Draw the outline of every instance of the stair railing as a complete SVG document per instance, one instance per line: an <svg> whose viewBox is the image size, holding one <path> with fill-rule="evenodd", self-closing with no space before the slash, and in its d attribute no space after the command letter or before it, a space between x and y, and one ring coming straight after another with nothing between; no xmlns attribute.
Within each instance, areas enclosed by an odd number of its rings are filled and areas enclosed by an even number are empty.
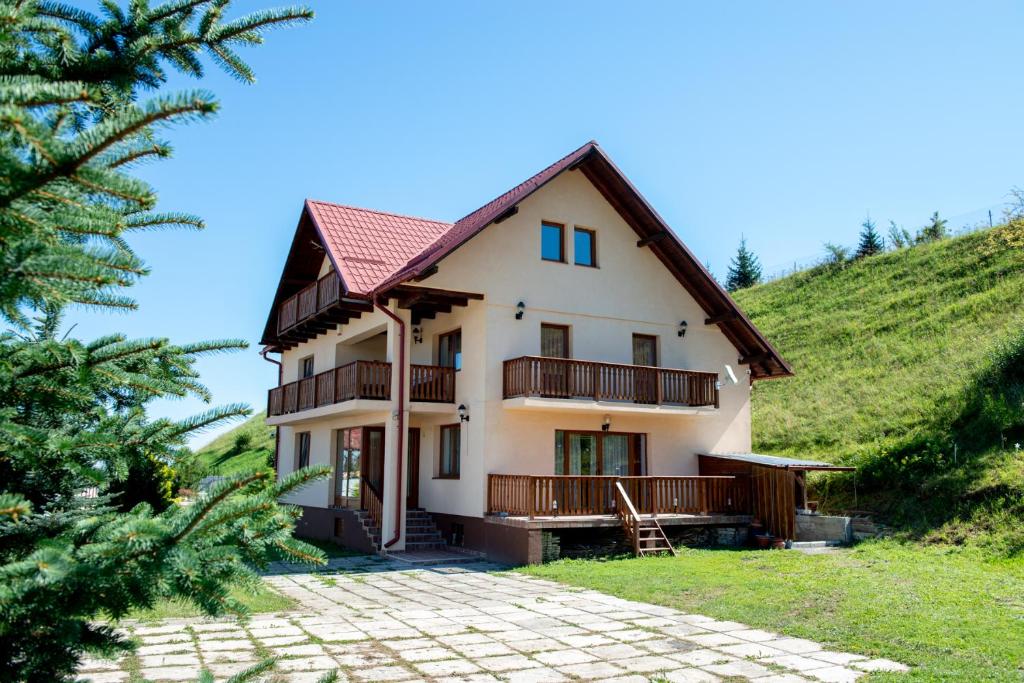
<svg viewBox="0 0 1024 683"><path fill-rule="evenodd" d="M627 494L620 480L615 482L616 506L616 510L622 524L627 537L631 539L635 556L640 554L640 518L631 500Z"/></svg>
<svg viewBox="0 0 1024 683"><path fill-rule="evenodd" d="M383 507L381 498L370 484L364 481L362 487L362 500L372 525L378 529L382 529Z"/></svg>

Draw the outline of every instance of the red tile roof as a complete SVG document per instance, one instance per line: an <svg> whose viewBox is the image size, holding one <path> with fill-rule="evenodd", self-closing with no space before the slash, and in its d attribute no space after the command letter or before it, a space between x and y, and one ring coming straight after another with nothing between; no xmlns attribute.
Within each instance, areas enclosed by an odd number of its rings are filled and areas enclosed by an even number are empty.
<svg viewBox="0 0 1024 683"><path fill-rule="evenodd" d="M358 295L367 295L454 226L449 223L311 200L306 200L306 209L323 238L348 292Z"/></svg>
<svg viewBox="0 0 1024 683"><path fill-rule="evenodd" d="M571 166L597 147L597 142L592 140L530 178L459 220L454 224L307 199L306 205L310 215L323 238L348 292L357 296L365 296L415 276L445 256L557 175Z"/></svg>

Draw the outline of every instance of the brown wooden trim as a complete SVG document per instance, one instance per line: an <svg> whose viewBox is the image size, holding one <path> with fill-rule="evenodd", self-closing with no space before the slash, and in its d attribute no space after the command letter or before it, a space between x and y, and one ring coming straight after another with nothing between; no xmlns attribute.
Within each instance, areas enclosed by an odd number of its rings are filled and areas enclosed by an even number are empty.
<svg viewBox="0 0 1024 683"><path fill-rule="evenodd" d="M574 226L573 231L573 245L574 257L573 259L574 265L585 267L598 268L597 239L597 231L592 229L578 226ZM576 252L576 246L575 235L578 231L590 235L590 257L591 263L585 264L579 262Z"/></svg>
<svg viewBox="0 0 1024 683"><path fill-rule="evenodd" d="M492 221L495 225L496 224L500 223L514 216L518 213L518 205L514 205L508 209L498 216Z"/></svg>
<svg viewBox="0 0 1024 683"><path fill-rule="evenodd" d="M383 294L398 297L404 293L412 292L417 293L425 293L434 297L453 299L483 300L485 298L484 294L480 293L429 287L408 285L397 285Z"/></svg>
<svg viewBox="0 0 1024 683"><path fill-rule="evenodd" d="M419 507L419 483L420 461L420 451L421 435L420 428L414 427L408 428L407 449L407 460L408 464L407 483L407 491L406 502L407 508L414 508Z"/></svg>
<svg viewBox="0 0 1024 683"><path fill-rule="evenodd" d="M565 240L566 236L566 228L565 224L543 220L541 222L542 233L541 246L541 256L543 261L562 263L566 263L566 244ZM560 258L556 259L546 258L543 254L543 228L550 227L558 228L560 233Z"/></svg>
<svg viewBox="0 0 1024 683"><path fill-rule="evenodd" d="M705 325L711 325L734 321L739 319L738 315L734 312L726 312L709 316L705 320Z"/></svg>
<svg viewBox="0 0 1024 683"><path fill-rule="evenodd" d="M641 248L659 241L669 236L667 231L662 230L642 238L636 242L636 247Z"/></svg>

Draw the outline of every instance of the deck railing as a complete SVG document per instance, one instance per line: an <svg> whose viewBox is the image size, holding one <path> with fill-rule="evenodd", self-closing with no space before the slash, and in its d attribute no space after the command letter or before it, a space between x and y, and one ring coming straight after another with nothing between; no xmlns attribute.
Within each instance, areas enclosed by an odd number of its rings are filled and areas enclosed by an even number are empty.
<svg viewBox="0 0 1024 683"><path fill-rule="evenodd" d="M505 513L512 516L573 516L618 514L616 499L616 483L620 483L640 514L749 514L751 507L749 484L732 476L634 476L628 477L606 476L536 475L490 474L488 478L488 513Z"/></svg>
<svg viewBox="0 0 1024 683"><path fill-rule="evenodd" d="M359 360L279 387L271 389L268 396L268 416L289 414L355 399L389 400L391 393L391 364L387 362ZM453 368L419 365L411 365L411 381L410 400L429 402L454 402L455 388L455 373Z"/></svg>
<svg viewBox="0 0 1024 683"><path fill-rule="evenodd" d="M715 373L558 358L526 356L504 361L503 372L504 398L535 397L586 399L597 401L614 401L640 404L694 406L719 406L718 378Z"/></svg>
<svg viewBox="0 0 1024 683"><path fill-rule="evenodd" d="M281 303L278 314L277 331L281 333L312 317L340 300L340 282L336 273L331 272L315 281Z"/></svg>

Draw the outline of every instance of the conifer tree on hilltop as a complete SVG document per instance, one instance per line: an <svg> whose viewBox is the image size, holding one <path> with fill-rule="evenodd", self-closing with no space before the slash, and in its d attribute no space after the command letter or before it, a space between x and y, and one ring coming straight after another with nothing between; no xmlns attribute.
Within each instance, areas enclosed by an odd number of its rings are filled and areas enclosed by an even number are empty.
<svg viewBox="0 0 1024 683"><path fill-rule="evenodd" d="M229 405L183 421L148 418L145 407L157 397L210 396L195 372L195 359L245 346L236 340L176 344L159 338L131 340L115 332L91 341L61 335L61 312L70 304L126 309L135 307L124 291L148 270L125 240L135 232L166 227L202 228L202 220L186 214L154 212L155 191L129 171L138 162L170 155L155 131L170 124L209 118L218 105L207 93L160 94L168 69L201 78L204 54L235 78L248 83L254 76L234 48L261 43L265 30L309 19L313 13L301 8L259 11L236 19L224 18L230 0L174 0L151 7L147 0L132 0L126 8L105 0L98 15L67 5L39 0L0 0L0 311L8 329L0 334L0 681L70 681L83 654L117 654L132 646L105 623L168 597L187 599L212 615L242 610L229 594L230 586L257 580L251 568L279 555L322 563L323 553L291 538L297 511L277 504L279 497L327 473L325 469L305 469L278 483L269 469L229 479L186 506L171 505L162 511L113 496L130 476L155 463L174 464L191 432L249 413L245 406ZM97 487L98 498L83 497L82 490Z"/></svg>
<svg viewBox="0 0 1024 683"><path fill-rule="evenodd" d="M882 238L877 231L875 223L868 216L862 224L862 230L860 234L860 240L855 254L855 258L861 258L874 255L884 251L884 243Z"/></svg>
<svg viewBox="0 0 1024 683"><path fill-rule="evenodd" d="M760 283L762 276L762 270L758 259L754 253L747 248L745 237L741 237L741 241L736 256L731 260L727 275L726 284L727 291L734 292Z"/></svg>
<svg viewBox="0 0 1024 683"><path fill-rule="evenodd" d="M938 211L935 211L931 217L929 224L921 228L917 236L916 241L920 243L930 242L942 240L948 236L947 223L945 219L940 218Z"/></svg>

